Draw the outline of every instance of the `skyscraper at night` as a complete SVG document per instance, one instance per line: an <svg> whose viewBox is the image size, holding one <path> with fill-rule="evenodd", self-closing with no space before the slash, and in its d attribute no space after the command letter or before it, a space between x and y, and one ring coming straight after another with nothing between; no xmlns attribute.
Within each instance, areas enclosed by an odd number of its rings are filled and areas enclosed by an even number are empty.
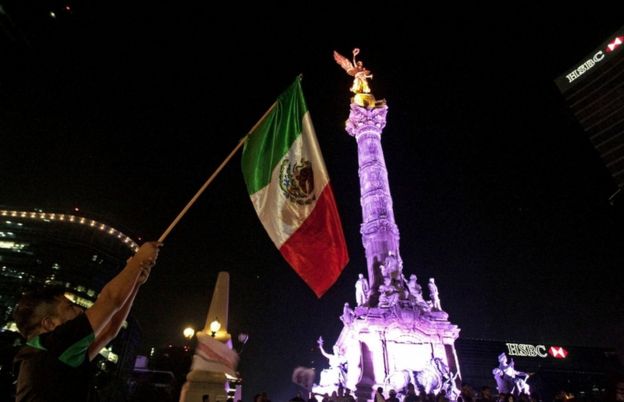
<svg viewBox="0 0 624 402"><path fill-rule="evenodd" d="M624 51L624 27L622 27L589 54L555 80L566 101L607 167L616 183L619 193L624 187Z"/></svg>

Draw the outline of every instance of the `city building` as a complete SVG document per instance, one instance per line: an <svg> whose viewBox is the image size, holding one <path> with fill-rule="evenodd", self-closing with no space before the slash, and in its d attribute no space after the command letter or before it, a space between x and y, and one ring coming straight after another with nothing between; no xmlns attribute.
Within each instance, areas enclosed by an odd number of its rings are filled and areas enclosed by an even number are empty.
<svg viewBox="0 0 624 402"><path fill-rule="evenodd" d="M5 383L12 381L11 364L12 356L21 345L21 340L11 319L14 307L21 293L32 288L46 285L64 287L67 291L66 295L75 302L86 307L93 303L102 287L124 267L126 261L138 248L137 242L117 229L97 220L73 214L35 210L20 210L0 207L0 297L1 357L0 381L4 384L0 387L0 392L10 389ZM128 367L133 367L135 352L140 340L140 330L135 320L128 318L126 327L112 344L100 352L101 356L97 362L98 371L96 377L101 392Z"/></svg>
<svg viewBox="0 0 624 402"><path fill-rule="evenodd" d="M617 193L621 194L624 184L624 51L624 27L622 27L586 56L555 80L568 105L583 128L611 174L618 188Z"/></svg>
<svg viewBox="0 0 624 402"><path fill-rule="evenodd" d="M578 400L601 400L622 368L615 349L566 345L555 343L544 343L538 344L516 340L501 341L463 338L458 338L455 345L462 369L462 382L470 385L477 391L483 386L488 386L496 394L496 383L493 373L498 364L497 357L502 353L514 361L516 370L529 374L527 381L531 389L531 393L537 396L539 400L553 400L554 396L562 390L568 395L572 394Z"/></svg>

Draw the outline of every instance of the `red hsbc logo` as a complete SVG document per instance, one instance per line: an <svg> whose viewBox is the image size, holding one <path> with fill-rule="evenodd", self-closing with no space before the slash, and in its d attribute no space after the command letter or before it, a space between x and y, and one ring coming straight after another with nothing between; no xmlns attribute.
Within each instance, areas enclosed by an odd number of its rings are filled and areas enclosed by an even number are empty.
<svg viewBox="0 0 624 402"><path fill-rule="evenodd" d="M568 355L568 351L562 347L558 346L551 346L548 351L548 354L555 358L560 359L564 359Z"/></svg>
<svg viewBox="0 0 624 402"><path fill-rule="evenodd" d="M614 51L615 49L623 43L623 40L624 36L620 36L622 37L617 37L611 42L607 45L607 51L610 52Z"/></svg>

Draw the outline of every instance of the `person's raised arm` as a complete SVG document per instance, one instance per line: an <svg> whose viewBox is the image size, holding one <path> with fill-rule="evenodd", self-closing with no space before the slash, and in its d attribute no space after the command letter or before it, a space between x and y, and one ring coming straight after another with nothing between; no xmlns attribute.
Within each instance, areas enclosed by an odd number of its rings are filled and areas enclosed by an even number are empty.
<svg viewBox="0 0 624 402"><path fill-rule="evenodd" d="M111 321L117 312L126 309L124 320L132 305L132 301L136 295L137 283L144 270L149 271L156 261L161 244L156 242L146 242L141 246L137 252L127 263L123 270L108 283L104 287L95 303L88 309L85 312L93 330L96 339L111 325Z"/></svg>
<svg viewBox="0 0 624 402"><path fill-rule="evenodd" d="M132 293L120 310L115 313L109 322L99 335L94 340L89 349L89 360L93 360L102 348L104 347L117 336L122 327L124 322L127 318L139 289L139 287L147 281L151 270L149 266L142 270Z"/></svg>
<svg viewBox="0 0 624 402"><path fill-rule="evenodd" d="M131 308L138 290L138 284L132 293L120 310L115 313L100 334L96 336L92 344L89 346L88 355L90 361L94 359L102 348L106 346L110 342L117 336L127 317Z"/></svg>

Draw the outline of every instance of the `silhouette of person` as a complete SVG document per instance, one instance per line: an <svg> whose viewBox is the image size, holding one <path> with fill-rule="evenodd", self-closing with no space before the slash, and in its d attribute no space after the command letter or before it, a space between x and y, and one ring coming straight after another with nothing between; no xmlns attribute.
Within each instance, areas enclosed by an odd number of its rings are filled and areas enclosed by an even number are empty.
<svg viewBox="0 0 624 402"><path fill-rule="evenodd" d="M301 392L297 392L295 396L288 401L291 402L305 402L305 401L302 397L302 396Z"/></svg>
<svg viewBox="0 0 624 402"><path fill-rule="evenodd" d="M385 398L383 394L383 389L382 387L378 387L375 393L374 400L374 402L385 402Z"/></svg>

